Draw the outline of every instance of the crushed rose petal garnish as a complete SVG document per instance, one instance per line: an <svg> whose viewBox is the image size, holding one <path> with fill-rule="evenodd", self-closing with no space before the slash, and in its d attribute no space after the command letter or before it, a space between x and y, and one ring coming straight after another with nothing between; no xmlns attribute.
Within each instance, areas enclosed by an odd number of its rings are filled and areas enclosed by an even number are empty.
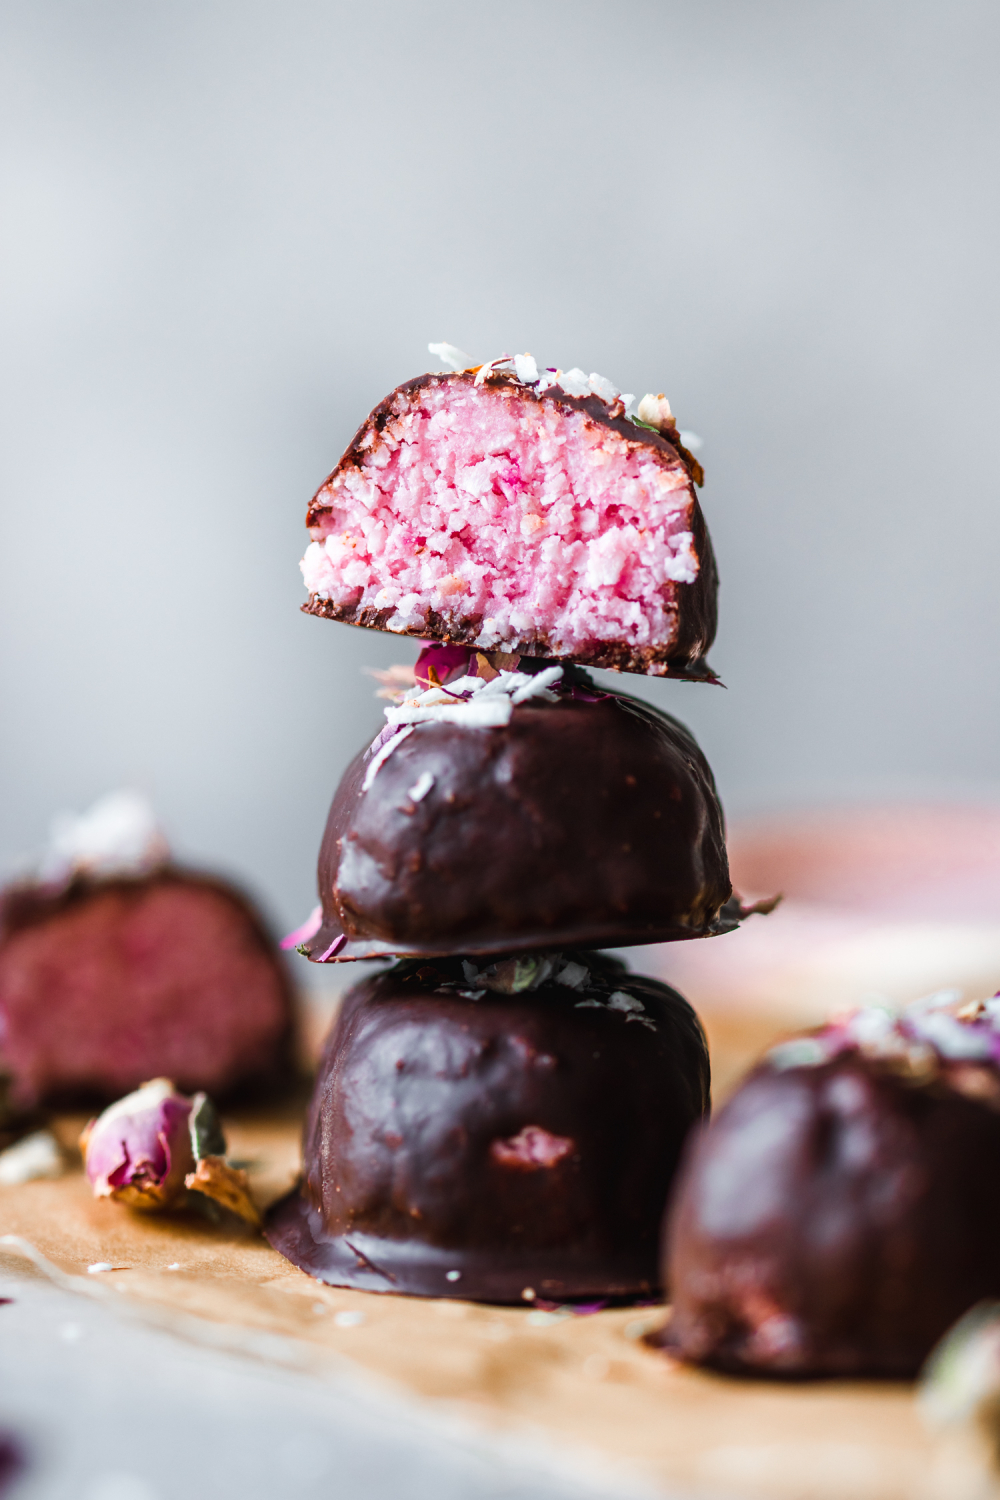
<svg viewBox="0 0 1000 1500"><path fill-rule="evenodd" d="M470 727L502 727L509 723L515 706L534 700L551 703L559 701L554 688L562 679L564 668L554 665L534 674L506 670L494 671L490 678L468 674L450 680L447 686L440 685L408 695L400 702L386 709L385 716L390 727L435 722L453 723ZM362 790L367 790L377 771L373 761ZM384 752L380 747L376 759Z"/></svg>
<svg viewBox="0 0 1000 1500"><path fill-rule="evenodd" d="M775 1045L766 1056L767 1063L776 1070L821 1066L847 1051L854 1051L871 1060L883 1062L918 1081L951 1075L957 1087L971 1086L967 1069L1000 1067L1000 994L980 1002L964 1003L958 991L943 991L918 999L897 1013L887 1005L870 1005L834 1015L825 1026Z"/></svg>

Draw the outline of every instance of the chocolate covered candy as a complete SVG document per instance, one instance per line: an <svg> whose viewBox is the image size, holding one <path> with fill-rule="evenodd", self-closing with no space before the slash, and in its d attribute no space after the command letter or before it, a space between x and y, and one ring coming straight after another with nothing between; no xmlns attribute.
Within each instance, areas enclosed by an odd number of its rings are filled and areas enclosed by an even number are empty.
<svg viewBox="0 0 1000 1500"><path fill-rule="evenodd" d="M1000 1295L1000 1042L990 1010L974 1008L959 1015L948 997L916 1007L897 1020L875 1007L817 1033L781 1045L745 1082L694 1144L680 1176L670 1219L667 1275L674 1305L665 1336L666 1347L681 1358L733 1373L779 1376L913 1376L950 1325L978 1300Z"/></svg>
<svg viewBox="0 0 1000 1500"><path fill-rule="evenodd" d="M371 1290L505 1302L641 1295L657 1287L660 1222L682 1141L709 1103L709 1064L705 1042L694 1012L677 993L601 955L523 955L491 963L467 959L401 963L359 985L348 994L325 1050L304 1135L304 1183L271 1216L266 1231L272 1244L298 1266L328 1283Z"/></svg>
<svg viewBox="0 0 1000 1500"><path fill-rule="evenodd" d="M665 398L648 398L640 409L652 423L638 426L611 382L576 371L539 371L528 356L467 371L418 377L397 388L371 414L309 506L307 522L312 539L302 563L310 613L363 626L468 646L657 675L713 677L704 659L715 635L718 573L694 484L701 469L682 445Z"/></svg>
<svg viewBox="0 0 1000 1500"><path fill-rule="evenodd" d="M676 721L635 699L597 693L556 665L534 675L493 671L489 680L454 679L393 712L386 730L348 769L334 797L319 858L320 927L302 945L314 961L393 954L494 953L526 948L625 945L704 936L728 930L740 915L732 903L722 815L709 766L690 733Z"/></svg>

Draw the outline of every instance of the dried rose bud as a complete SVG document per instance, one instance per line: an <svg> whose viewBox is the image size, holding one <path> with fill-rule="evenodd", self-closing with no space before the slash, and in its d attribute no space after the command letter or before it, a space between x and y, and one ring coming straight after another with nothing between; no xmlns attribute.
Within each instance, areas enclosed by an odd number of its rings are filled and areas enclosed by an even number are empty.
<svg viewBox="0 0 1000 1500"><path fill-rule="evenodd" d="M190 1193L201 1195L192 1203L205 1210L209 1204L218 1206L259 1228L261 1216L251 1196L247 1172L230 1164L225 1160L226 1140L215 1107L206 1094L194 1095L189 1122L189 1131L196 1167L186 1175L185 1184Z"/></svg>
<svg viewBox="0 0 1000 1500"><path fill-rule="evenodd" d="M191 1192L203 1195L208 1200L256 1227L260 1227L261 1215L250 1193L247 1171L229 1165L221 1155L206 1155L198 1159L196 1170L186 1176L186 1186Z"/></svg>
<svg viewBox="0 0 1000 1500"><path fill-rule="evenodd" d="M87 1175L97 1197L109 1197L136 1209L158 1210L172 1206L185 1197L185 1176L195 1168L189 1125L193 1101L177 1092L169 1079L155 1079L113 1104L87 1126L80 1140Z"/></svg>
<svg viewBox="0 0 1000 1500"><path fill-rule="evenodd" d="M676 421L672 413L669 401L662 392L656 395L646 394L639 403L637 414L640 421L662 432L674 433L676 426Z"/></svg>

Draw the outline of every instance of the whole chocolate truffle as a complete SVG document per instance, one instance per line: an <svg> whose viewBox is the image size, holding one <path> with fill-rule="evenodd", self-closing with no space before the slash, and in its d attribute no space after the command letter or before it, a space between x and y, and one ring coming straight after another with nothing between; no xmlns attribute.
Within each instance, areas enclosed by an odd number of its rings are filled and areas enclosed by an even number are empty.
<svg viewBox="0 0 1000 1500"><path fill-rule="evenodd" d="M351 990L326 1047L304 1136L304 1186L275 1209L266 1231L274 1247L308 1273L334 1285L496 1302L641 1295L657 1287L659 1234L664 1207L684 1136L709 1105L709 1064L705 1040L693 1011L677 993L600 955L514 957L482 970L470 960L400 964Z"/></svg>
<svg viewBox="0 0 1000 1500"><path fill-rule="evenodd" d="M373 411L309 506L307 522L312 539L302 563L310 613L369 627L457 644L657 675L713 677L704 659L716 630L717 573L712 547L694 489L702 470L682 445L666 398L647 397L640 406L641 426L626 416L624 402L610 381L578 371L539 373L529 356L472 370L418 377L397 388Z"/></svg>
<svg viewBox="0 0 1000 1500"><path fill-rule="evenodd" d="M147 873L104 876L78 873L68 880L26 882L8 887L0 898L0 1066L11 1082L12 1104L25 1109L41 1101L113 1100L154 1076L167 1073L186 1091L204 1089L217 1095L276 1081L290 1071L292 1012L291 985L281 957L252 904L228 882L165 864Z"/></svg>
<svg viewBox="0 0 1000 1500"><path fill-rule="evenodd" d="M949 1326L979 1299L1000 1295L1000 1088L989 1029L938 1011L897 1025L863 1012L853 1031L839 1027L783 1045L753 1073L694 1143L680 1176L669 1220L667 1276L674 1301L664 1343L678 1357L729 1372L777 1376L913 1376Z"/></svg>
<svg viewBox="0 0 1000 1500"><path fill-rule="evenodd" d="M323 923L302 948L315 961L392 954L496 953L529 948L629 945L711 935L735 925L723 908L731 894L722 814L710 768L690 733L679 723L638 700L577 689L523 700L505 698L493 680L469 702L445 709L451 721L408 722L353 761L334 796L321 849L318 875ZM471 717L489 707L506 707L509 719L484 728ZM501 677L531 683L521 673Z"/></svg>

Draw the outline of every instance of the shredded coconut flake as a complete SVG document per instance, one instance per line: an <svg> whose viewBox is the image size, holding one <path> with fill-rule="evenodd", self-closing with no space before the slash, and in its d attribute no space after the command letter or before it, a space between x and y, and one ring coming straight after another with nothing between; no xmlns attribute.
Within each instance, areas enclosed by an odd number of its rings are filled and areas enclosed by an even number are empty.
<svg viewBox="0 0 1000 1500"><path fill-rule="evenodd" d="M457 347L445 342L428 344L428 351L439 358L441 363L457 373L474 366L474 362L470 357Z"/></svg>
<svg viewBox="0 0 1000 1500"><path fill-rule="evenodd" d="M576 367L567 371L557 370L557 382L567 395L580 398L592 394L591 379L580 368Z"/></svg>
<svg viewBox="0 0 1000 1500"><path fill-rule="evenodd" d="M432 773L425 771L420 776L414 786L409 789L407 795L411 802L418 803L424 799L434 785L435 778Z"/></svg>
<svg viewBox="0 0 1000 1500"><path fill-rule="evenodd" d="M991 1058L994 1048L994 1038L991 1029L974 1027L943 1011L936 1011L914 1018L911 1023L914 1033L921 1040L928 1043L945 1058L973 1060Z"/></svg>
<svg viewBox="0 0 1000 1500"><path fill-rule="evenodd" d="M555 978L555 983L574 989L584 988L589 979L589 972L588 967L573 961L567 962Z"/></svg>
<svg viewBox="0 0 1000 1500"><path fill-rule="evenodd" d="M816 1032L788 1040L771 1049L767 1056L770 1066L778 1070L821 1066L847 1051L857 1051L869 1059L887 1061L895 1068L919 1080L929 1078L950 1064L987 1064L1000 1069L1000 1009L996 998L964 1005L959 991L941 991L917 1000L898 1013L881 1004L867 1006L836 1016Z"/></svg>
<svg viewBox="0 0 1000 1500"><path fill-rule="evenodd" d="M529 353L510 356L505 354L478 367L475 384L481 385L493 374L500 371L514 375L522 385L536 387L542 393L558 384L567 395L578 397L596 395L609 406L621 401L625 414L631 416L636 399L633 393L621 393L614 382L594 371L587 375L578 367L564 371L555 367L548 367L540 372L535 358ZM658 396L647 395L643 398L637 414L642 421L652 426L675 426L669 403L662 394ZM455 373L474 368L474 362L461 350L447 343L429 343L428 350ZM694 451L702 446L701 439L693 432L680 433L684 445Z"/></svg>
<svg viewBox="0 0 1000 1500"><path fill-rule="evenodd" d="M642 1013L645 1009L643 1003L637 998L622 991L614 991L607 1000L608 1009L629 1013Z"/></svg>
<svg viewBox="0 0 1000 1500"><path fill-rule="evenodd" d="M514 369L514 362L511 357L505 354L481 366L477 372L474 383L478 386L482 385L489 376L496 372L503 371L510 374Z"/></svg>
<svg viewBox="0 0 1000 1500"><path fill-rule="evenodd" d="M536 699L546 702L557 702L559 697L551 690L563 675L563 667L555 666L534 674L501 670L489 679L467 675L449 683L446 687L436 687L408 696L400 703L384 710L389 726L441 722L480 728L502 727L510 722L514 706ZM370 767L362 790L366 790L375 774ZM376 757L383 756L384 745Z"/></svg>
<svg viewBox="0 0 1000 1500"><path fill-rule="evenodd" d="M525 682L510 693L513 704L519 705L536 698L549 702L558 702L558 695L552 691L553 686L562 678L564 668L553 666L533 675L515 673L507 674L512 678L528 678Z"/></svg>
<svg viewBox="0 0 1000 1500"><path fill-rule="evenodd" d="M779 1072L792 1068L817 1066L826 1060L827 1055L826 1050L816 1038L804 1037L795 1039L776 1045L768 1054L768 1059L772 1067Z"/></svg>
<svg viewBox="0 0 1000 1500"><path fill-rule="evenodd" d="M367 768L361 789L363 793L369 790L380 768L394 751L412 731L412 724L383 741L380 747L371 760ZM387 717L392 710L386 710Z"/></svg>
<svg viewBox="0 0 1000 1500"><path fill-rule="evenodd" d="M43 873L50 878L57 878L78 871L99 875L142 873L163 862L168 857L168 848L151 806L146 798L132 791L122 790L103 797L84 814L60 813L52 820L49 849L43 864Z"/></svg>
<svg viewBox="0 0 1000 1500"><path fill-rule="evenodd" d="M604 999L590 998L576 1003L575 1008L600 1008L623 1014L626 1022L636 1022L655 1032L657 1028L655 1022L645 1014L645 1006L638 998L620 990L615 990ZM562 982L558 977L556 982Z"/></svg>
<svg viewBox="0 0 1000 1500"><path fill-rule="evenodd" d="M607 404L612 404L619 396L618 388L609 379L593 372L589 375L589 383L590 391L597 396Z"/></svg>

